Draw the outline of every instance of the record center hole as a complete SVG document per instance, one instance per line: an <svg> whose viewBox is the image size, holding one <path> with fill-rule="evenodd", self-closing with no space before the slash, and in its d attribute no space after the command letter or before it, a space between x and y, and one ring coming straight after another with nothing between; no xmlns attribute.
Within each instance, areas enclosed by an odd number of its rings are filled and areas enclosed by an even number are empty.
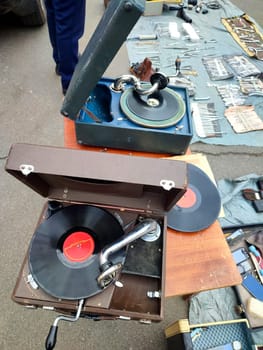
<svg viewBox="0 0 263 350"><path fill-rule="evenodd" d="M179 201L176 204L176 206L178 206L182 208L189 208L193 206L196 202L197 199L196 194L192 189L188 187L186 191Z"/></svg>
<svg viewBox="0 0 263 350"><path fill-rule="evenodd" d="M63 248L62 248L64 256L71 262L83 262L89 258L93 253L95 248L95 245L93 237L89 234L85 232L81 231L77 231L72 233L65 239L65 240L63 244Z"/></svg>
<svg viewBox="0 0 263 350"><path fill-rule="evenodd" d="M158 107L160 105L160 101L156 98L152 97L149 97L147 100L147 105L151 107Z"/></svg>

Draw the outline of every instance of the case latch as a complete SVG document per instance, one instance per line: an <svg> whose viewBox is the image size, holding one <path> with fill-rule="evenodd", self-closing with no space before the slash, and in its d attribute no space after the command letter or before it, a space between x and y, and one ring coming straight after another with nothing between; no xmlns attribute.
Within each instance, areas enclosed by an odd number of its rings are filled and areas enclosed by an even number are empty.
<svg viewBox="0 0 263 350"><path fill-rule="evenodd" d="M164 179L160 181L160 184L164 189L169 191L170 189L175 187L175 182L172 180L171 180Z"/></svg>
<svg viewBox="0 0 263 350"><path fill-rule="evenodd" d="M36 290L37 288L38 290L38 286L33 277L30 273L27 277L27 283L29 283L32 288Z"/></svg>
<svg viewBox="0 0 263 350"><path fill-rule="evenodd" d="M32 165L25 164L21 164L19 168L23 175L27 176L28 175L32 172L34 171L34 166Z"/></svg>
<svg viewBox="0 0 263 350"><path fill-rule="evenodd" d="M152 298L161 298L161 291L147 291L147 297Z"/></svg>

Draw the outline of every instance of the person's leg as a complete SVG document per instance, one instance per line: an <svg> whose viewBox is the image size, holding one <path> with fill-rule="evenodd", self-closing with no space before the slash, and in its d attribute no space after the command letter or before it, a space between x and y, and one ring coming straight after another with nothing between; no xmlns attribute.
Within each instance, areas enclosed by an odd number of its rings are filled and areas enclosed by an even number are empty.
<svg viewBox="0 0 263 350"><path fill-rule="evenodd" d="M78 61L78 41L83 34L84 30L85 16L85 0L54 0L54 4L56 19L56 35L58 52L59 58L59 69L61 76L61 80L63 92L67 90L69 84L74 71L76 65Z"/></svg>
<svg viewBox="0 0 263 350"><path fill-rule="evenodd" d="M46 11L47 17L47 22L48 26L49 36L53 51L53 58L56 64L56 67L59 67L59 56L57 46L56 24L55 11L53 1L54 0L45 0Z"/></svg>

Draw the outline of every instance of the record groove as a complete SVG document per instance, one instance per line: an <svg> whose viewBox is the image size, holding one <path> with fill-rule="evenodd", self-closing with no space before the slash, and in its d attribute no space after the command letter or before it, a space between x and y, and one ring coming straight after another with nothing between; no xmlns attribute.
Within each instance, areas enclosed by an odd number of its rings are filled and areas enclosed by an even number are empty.
<svg viewBox="0 0 263 350"><path fill-rule="evenodd" d="M185 232L194 232L202 230L210 226L217 218L219 214L221 206L221 202L219 193L215 185L205 173L198 167L192 164L188 164L188 181L187 190L184 195L169 212L167 218L168 227L175 230Z"/></svg>
<svg viewBox="0 0 263 350"><path fill-rule="evenodd" d="M100 273L99 264L99 254L102 248L118 239L124 232L118 220L110 213L102 208L86 205L72 205L59 210L39 225L31 241L29 252L29 269L35 281L44 291L53 296L59 298L72 300L85 298L99 293L101 290L97 283L97 278Z"/></svg>

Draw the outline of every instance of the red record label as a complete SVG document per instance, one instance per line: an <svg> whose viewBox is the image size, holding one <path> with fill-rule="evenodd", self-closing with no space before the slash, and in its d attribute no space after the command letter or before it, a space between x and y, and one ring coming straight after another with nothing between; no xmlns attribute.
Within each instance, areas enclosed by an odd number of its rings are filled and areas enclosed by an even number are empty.
<svg viewBox="0 0 263 350"><path fill-rule="evenodd" d="M65 240L63 246L63 252L66 258L71 262L83 262L89 258L93 253L94 252L95 244L93 239L92 236L85 232L80 231L76 231L68 236Z"/></svg>
<svg viewBox="0 0 263 350"><path fill-rule="evenodd" d="M195 192L190 188L188 187L182 198L176 203L176 205L182 208L189 208L193 206L196 202L197 197L196 196Z"/></svg>

